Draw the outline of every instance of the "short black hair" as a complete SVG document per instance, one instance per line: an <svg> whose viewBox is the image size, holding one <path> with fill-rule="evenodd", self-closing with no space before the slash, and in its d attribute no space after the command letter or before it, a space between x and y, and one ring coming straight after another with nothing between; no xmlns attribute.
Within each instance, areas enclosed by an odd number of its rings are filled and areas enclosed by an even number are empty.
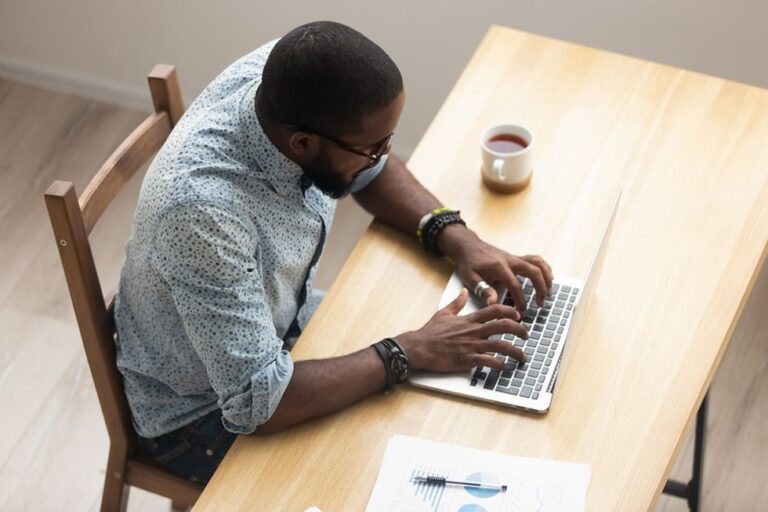
<svg viewBox="0 0 768 512"><path fill-rule="evenodd" d="M264 66L257 102L259 113L274 124L292 124L333 135L359 133L363 116L389 106L403 90L402 76L397 66L382 48L359 32L343 24L327 21L316 21L294 28L276 43Z"/></svg>

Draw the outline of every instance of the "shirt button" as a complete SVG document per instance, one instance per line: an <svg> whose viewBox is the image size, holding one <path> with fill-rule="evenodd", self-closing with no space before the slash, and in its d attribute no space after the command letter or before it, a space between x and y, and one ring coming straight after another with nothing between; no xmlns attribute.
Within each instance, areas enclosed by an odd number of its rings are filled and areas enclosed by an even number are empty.
<svg viewBox="0 0 768 512"><path fill-rule="evenodd" d="M208 450L207 448L206 453L208 456L213 456L213 450L209 449Z"/></svg>

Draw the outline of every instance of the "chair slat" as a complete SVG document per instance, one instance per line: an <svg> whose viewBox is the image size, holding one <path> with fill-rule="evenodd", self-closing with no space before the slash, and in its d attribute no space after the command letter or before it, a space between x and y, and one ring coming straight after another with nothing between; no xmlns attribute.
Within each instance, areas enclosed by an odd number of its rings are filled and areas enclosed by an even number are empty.
<svg viewBox="0 0 768 512"><path fill-rule="evenodd" d="M202 492L204 487L169 473L152 461L145 461L134 458L128 460L125 478L127 483L145 490L171 498L175 501L186 506L193 506Z"/></svg>
<svg viewBox="0 0 768 512"><path fill-rule="evenodd" d="M168 113L162 112L152 114L137 127L110 156L88 185L81 197L79 203L82 210L86 233L90 234L97 221L107 207L118 194L122 187L163 144L170 133L171 129Z"/></svg>

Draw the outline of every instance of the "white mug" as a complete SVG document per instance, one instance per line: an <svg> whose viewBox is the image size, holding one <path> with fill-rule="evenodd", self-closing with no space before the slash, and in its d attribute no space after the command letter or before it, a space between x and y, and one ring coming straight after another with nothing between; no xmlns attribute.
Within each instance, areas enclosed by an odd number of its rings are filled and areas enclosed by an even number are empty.
<svg viewBox="0 0 768 512"><path fill-rule="evenodd" d="M492 126L484 132L480 140L482 156L482 175L484 183L492 190L505 193L512 193L523 189L529 183L532 173L532 149L534 140L531 132L523 126L510 124ZM520 139L525 143L525 147L516 151L502 152L489 148L489 142L492 138L504 134L512 135Z"/></svg>

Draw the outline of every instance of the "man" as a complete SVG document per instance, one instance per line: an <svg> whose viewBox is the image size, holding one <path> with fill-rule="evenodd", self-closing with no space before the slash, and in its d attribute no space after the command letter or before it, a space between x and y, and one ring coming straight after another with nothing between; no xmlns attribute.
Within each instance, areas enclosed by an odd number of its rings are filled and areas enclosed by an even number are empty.
<svg viewBox="0 0 768 512"><path fill-rule="evenodd" d="M382 49L353 29L336 23L318 22L304 25L233 63L203 91L174 129L145 176L129 242L116 305L118 364L124 378L125 390L142 447L173 472L196 481L207 482L237 434L270 433L299 422L340 409L407 378L408 372L420 369L450 372L482 365L500 369L501 363L488 352L501 352L522 360L523 354L509 343L487 339L505 331L527 336L518 321L525 305L518 299L518 310L499 304L490 283L501 282L517 299L523 295L515 275L531 277L540 298L546 296L552 280L551 268L538 256L515 257L487 244L464 225L457 212L440 210L441 203L417 182L399 159L387 152L405 101L400 71ZM310 285L334 214L335 200L349 193L377 219L409 233L417 232L425 248L452 258L466 285L483 295L490 306L469 316L457 316L467 299L467 290L418 330L403 333L343 357L294 363L289 352L320 300Z"/></svg>

